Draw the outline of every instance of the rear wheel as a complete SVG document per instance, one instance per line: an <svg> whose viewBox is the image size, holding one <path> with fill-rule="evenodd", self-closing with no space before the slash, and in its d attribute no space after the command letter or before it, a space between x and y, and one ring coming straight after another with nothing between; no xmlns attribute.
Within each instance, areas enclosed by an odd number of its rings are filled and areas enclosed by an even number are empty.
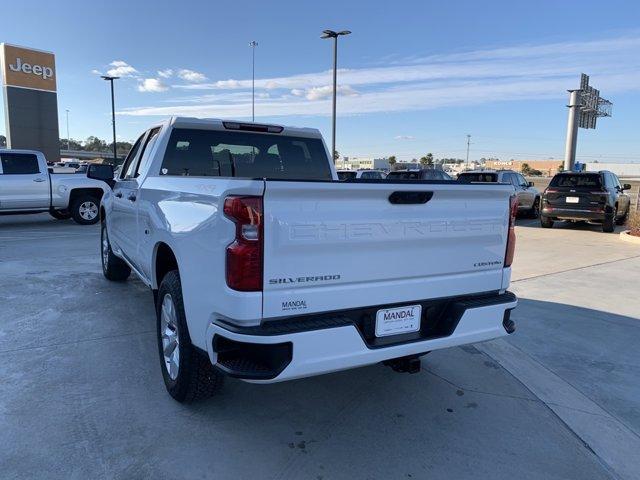
<svg viewBox="0 0 640 480"><path fill-rule="evenodd" d="M50 210L49 212L52 217L59 220L63 220L70 219L72 216L70 212L66 210Z"/></svg>
<svg viewBox="0 0 640 480"><path fill-rule="evenodd" d="M628 206L625 214L621 217L616 220L616 224L619 225L624 225L627 221L629 217L630 211L630 206Z"/></svg>
<svg viewBox="0 0 640 480"><path fill-rule="evenodd" d="M79 224L85 225L96 224L99 220L99 207L100 201L92 195L83 194L74 199L70 209L71 214L75 222Z"/></svg>
<svg viewBox="0 0 640 480"><path fill-rule="evenodd" d="M162 373L166 389L177 402L188 402L209 397L221 389L224 381L224 376L213 368L208 356L191 344L185 317L180 278L177 269L167 273L162 281L158 292L156 304L157 322L157 341Z"/></svg>
<svg viewBox="0 0 640 480"><path fill-rule="evenodd" d="M602 224L602 231L605 233L610 233L614 232L617 214L617 207L615 207L612 215L610 216L606 216Z"/></svg>
<svg viewBox="0 0 640 480"><path fill-rule="evenodd" d="M124 281L130 276L131 270L129 266L121 259L116 256L112 251L106 228L106 223L103 221L101 225L101 250L102 268L105 278L112 281Z"/></svg>
<svg viewBox="0 0 640 480"><path fill-rule="evenodd" d="M554 223L554 221L548 217L541 215L540 216L540 223L542 228L552 228Z"/></svg>
<svg viewBox="0 0 640 480"><path fill-rule="evenodd" d="M530 211L530 214L531 218L538 218L540 214L540 198L536 197L534 201L533 205Z"/></svg>

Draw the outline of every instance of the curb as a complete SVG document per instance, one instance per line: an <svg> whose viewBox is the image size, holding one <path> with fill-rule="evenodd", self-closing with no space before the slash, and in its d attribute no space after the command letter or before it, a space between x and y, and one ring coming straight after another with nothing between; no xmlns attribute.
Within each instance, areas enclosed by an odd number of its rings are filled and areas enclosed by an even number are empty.
<svg viewBox="0 0 640 480"><path fill-rule="evenodd" d="M640 245L640 236L635 236L631 235L629 230L624 230L626 231L623 231L619 234L620 240L630 243Z"/></svg>
<svg viewBox="0 0 640 480"><path fill-rule="evenodd" d="M555 413L560 420L587 446L615 477L621 480L637 480L640 469L640 436L615 417L610 414L591 399L533 358L504 339L501 339L474 345L478 350L488 355L524 385L542 402Z"/></svg>

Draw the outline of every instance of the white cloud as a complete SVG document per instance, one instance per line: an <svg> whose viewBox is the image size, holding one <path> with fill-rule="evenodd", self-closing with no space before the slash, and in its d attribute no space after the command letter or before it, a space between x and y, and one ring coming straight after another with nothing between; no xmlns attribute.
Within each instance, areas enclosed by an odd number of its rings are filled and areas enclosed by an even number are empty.
<svg viewBox="0 0 640 480"><path fill-rule="evenodd" d="M206 76L203 74L192 70L186 69L180 69L178 73L179 78L188 82L197 83L203 82L207 80Z"/></svg>
<svg viewBox="0 0 640 480"><path fill-rule="evenodd" d="M121 60L117 60L110 63L111 68L107 72L108 76L127 77L131 77L138 73L136 69L127 63Z"/></svg>
<svg viewBox="0 0 640 480"><path fill-rule="evenodd" d="M166 91L170 88L164 84L160 79L154 78L146 78L141 81L137 88L141 92L162 92Z"/></svg>
<svg viewBox="0 0 640 480"><path fill-rule="evenodd" d="M158 70L157 73L160 77L166 78L170 78L173 74L173 69L168 69Z"/></svg>
<svg viewBox="0 0 640 480"><path fill-rule="evenodd" d="M408 135L398 135L393 138L396 140L414 140L415 138L414 136Z"/></svg>
<svg viewBox="0 0 640 480"><path fill-rule="evenodd" d="M338 103L338 112L342 115L381 112L394 112L474 105L485 103L522 100L565 99L567 89L576 88L580 72L589 73L595 86L609 96L618 92L640 91L640 58L637 54L640 44L640 34L635 37L610 38L597 41L528 45L431 56L420 59L416 57L409 62L364 68L339 70L338 74L341 85L338 90L342 97ZM257 94L268 90L272 97L262 100L257 114L266 116L289 115L330 115L331 71L326 71L281 77L256 79ZM251 110L251 79L229 79L213 82L175 86L185 92L196 90L214 90L216 94L191 97L168 107L151 106L131 109L120 113L131 115L159 115L178 114L200 116L235 117L248 115Z"/></svg>
<svg viewBox="0 0 640 480"><path fill-rule="evenodd" d="M332 85L326 85L321 87L313 87L307 90L305 96L309 100L320 100L325 99L331 97L333 93L333 89ZM337 85L337 92L338 96L355 96L359 94L348 85Z"/></svg>
<svg viewBox="0 0 640 480"><path fill-rule="evenodd" d="M92 72L90 73L97 75L102 75L102 72L100 70L94 69L90 71Z"/></svg>

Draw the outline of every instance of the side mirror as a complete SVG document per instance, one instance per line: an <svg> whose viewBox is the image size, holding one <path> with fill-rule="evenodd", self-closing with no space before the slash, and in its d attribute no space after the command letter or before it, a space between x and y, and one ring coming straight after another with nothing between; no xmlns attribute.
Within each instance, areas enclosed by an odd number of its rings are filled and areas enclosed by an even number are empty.
<svg viewBox="0 0 640 480"><path fill-rule="evenodd" d="M532 187L534 186L534 182L530 182L532 181L528 182L528 187Z"/></svg>
<svg viewBox="0 0 640 480"><path fill-rule="evenodd" d="M92 179L104 181L111 187L115 184L114 179L114 169L112 165L108 164L89 164L87 171L87 177Z"/></svg>
<svg viewBox="0 0 640 480"><path fill-rule="evenodd" d="M630 190L631 188L631 184L626 183L624 184L623 185L622 189L623 191L626 190Z"/></svg>

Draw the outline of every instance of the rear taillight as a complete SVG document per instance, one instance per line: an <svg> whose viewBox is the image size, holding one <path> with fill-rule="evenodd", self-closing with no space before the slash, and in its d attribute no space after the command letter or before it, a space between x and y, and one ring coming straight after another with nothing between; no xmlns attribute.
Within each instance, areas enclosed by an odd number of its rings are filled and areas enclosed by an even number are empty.
<svg viewBox="0 0 640 480"><path fill-rule="evenodd" d="M254 196L228 196L224 202L224 214L234 222L236 226L235 240L226 248L226 282L230 288L240 291L261 291L263 279L263 206L262 197Z"/></svg>
<svg viewBox="0 0 640 480"><path fill-rule="evenodd" d="M515 222L518 210L518 201L516 196L511 196L509 202L510 200L509 217L509 224L507 242L505 258L504 262L504 266L508 267L512 265L515 249L516 236L515 235Z"/></svg>

